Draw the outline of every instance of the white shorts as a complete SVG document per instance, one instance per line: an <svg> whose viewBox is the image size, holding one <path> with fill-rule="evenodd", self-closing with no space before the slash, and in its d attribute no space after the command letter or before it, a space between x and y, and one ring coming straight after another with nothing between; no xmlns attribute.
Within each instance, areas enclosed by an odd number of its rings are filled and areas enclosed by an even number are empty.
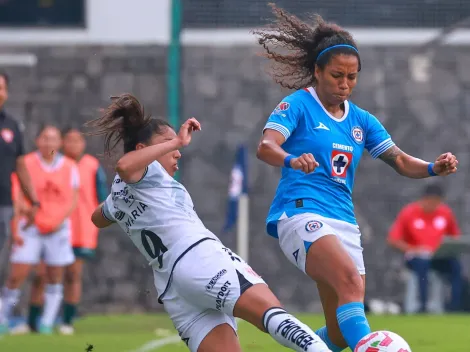
<svg viewBox="0 0 470 352"><path fill-rule="evenodd" d="M13 245L10 261L13 263L34 265L39 263L43 259L48 266L66 266L73 263L75 259L71 243L71 230L69 221L65 221L59 230L53 233L45 235L41 234L35 225L31 226L24 231L22 227L26 222L21 220L18 224L18 234L22 237L24 242L22 246Z"/></svg>
<svg viewBox="0 0 470 352"><path fill-rule="evenodd" d="M256 284L265 284L264 280L256 274L246 262L218 241L212 240L206 240L189 251L175 266L171 285L162 300L165 308L184 342L188 345L190 351L196 352L200 344L210 331L219 325L227 323L236 331L237 327L233 314L234 307L239 297L249 288Z"/></svg>
<svg viewBox="0 0 470 352"><path fill-rule="evenodd" d="M307 251L311 243L326 235L336 235L341 242L343 246L355 263L358 270L361 275L365 275L365 269L363 255L363 249L361 245L361 234L358 226L343 221L327 218L311 213L302 213L279 221L277 226L280 246L287 258L296 266L305 273L306 257Z"/></svg>

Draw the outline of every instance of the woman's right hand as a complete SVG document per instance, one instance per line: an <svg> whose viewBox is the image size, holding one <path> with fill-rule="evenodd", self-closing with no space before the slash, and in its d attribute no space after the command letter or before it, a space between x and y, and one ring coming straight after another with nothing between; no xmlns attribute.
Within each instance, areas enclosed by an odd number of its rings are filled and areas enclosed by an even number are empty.
<svg viewBox="0 0 470 352"><path fill-rule="evenodd" d="M199 131L201 130L201 126L199 122L194 118L190 118L182 125L178 133L177 139L178 138L182 147L184 147L190 144L192 136L192 132L195 131Z"/></svg>
<svg viewBox="0 0 470 352"><path fill-rule="evenodd" d="M302 171L305 173L310 173L314 171L319 165L319 164L311 153L304 153L298 157L290 160L290 164L293 169Z"/></svg>

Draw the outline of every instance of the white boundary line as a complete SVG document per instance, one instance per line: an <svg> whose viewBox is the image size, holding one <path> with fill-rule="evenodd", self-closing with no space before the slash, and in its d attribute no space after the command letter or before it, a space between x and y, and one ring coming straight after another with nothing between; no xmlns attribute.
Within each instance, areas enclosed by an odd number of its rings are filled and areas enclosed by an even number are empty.
<svg viewBox="0 0 470 352"><path fill-rule="evenodd" d="M182 341L179 335L173 335L162 339L158 339L152 340L146 343L140 347L136 349L131 351L132 352L147 352L156 350L171 344L175 344Z"/></svg>
<svg viewBox="0 0 470 352"><path fill-rule="evenodd" d="M147 352L154 351L171 344L175 344L182 341L179 335L173 335L165 338L152 340L146 343L140 347L134 350L130 351L131 352ZM237 318L235 319L238 325L239 324L244 320Z"/></svg>
<svg viewBox="0 0 470 352"><path fill-rule="evenodd" d="M406 46L423 44L437 37L442 29L421 28L423 29L405 28L385 28L381 29L373 28L346 28L354 37L359 45L368 46ZM183 29L181 36L181 41L184 46L205 47L221 47L250 46L256 44L256 37L250 33L251 28L245 28L241 29ZM470 29L458 29L448 36L443 44L452 45L470 45Z"/></svg>

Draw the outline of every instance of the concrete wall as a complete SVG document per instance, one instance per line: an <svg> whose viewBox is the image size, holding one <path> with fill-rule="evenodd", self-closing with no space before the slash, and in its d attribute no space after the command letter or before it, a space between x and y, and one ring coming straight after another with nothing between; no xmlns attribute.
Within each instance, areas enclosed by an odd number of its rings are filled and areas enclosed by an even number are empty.
<svg viewBox="0 0 470 352"><path fill-rule="evenodd" d="M256 160L255 148L267 116L287 92L274 85L264 70L264 61L255 55L258 49L249 46L233 48L185 47L182 65L182 117L196 116L203 123L203 130L183 153L182 180L193 197L199 215L210 229L217 234L223 225L229 176L236 144L246 142L250 149L251 221L251 265L263 276L283 302L297 310L316 310L319 306L314 284L308 282L283 256L276 241L265 234L264 225L265 217L278 180L278 171ZM430 161L442 152L451 151L458 155L460 162L459 173L446 180L449 202L455 211L465 232L470 232L470 223L466 215L470 209L468 189L470 129L467 119L470 107L470 48L447 47L436 52L427 71L426 62L410 61L407 47L362 48L363 68L353 99L359 105L376 115L388 129L397 144L409 153ZM32 143L39 121L53 121L63 127L71 122L81 123L93 117L97 108L106 104L110 95L128 92L136 94L154 115L165 115L166 95L166 48L158 46L142 46L20 47L1 47L0 53L27 52L37 55L37 65L32 67L9 67L12 77L10 111L25 122L28 148L32 148ZM402 206L416 198L426 181L404 179L384 164L365 155L357 176L354 197L358 219L364 236L368 297L380 297L399 300L401 296L400 271L402 267L402 257L386 247L385 237L392 220ZM86 312L158 309L151 272L131 242L115 227L101 233L97 260L87 263L82 310ZM90 139L89 150L92 154L102 152L102 141ZM235 249L235 233L220 236L224 242Z"/></svg>

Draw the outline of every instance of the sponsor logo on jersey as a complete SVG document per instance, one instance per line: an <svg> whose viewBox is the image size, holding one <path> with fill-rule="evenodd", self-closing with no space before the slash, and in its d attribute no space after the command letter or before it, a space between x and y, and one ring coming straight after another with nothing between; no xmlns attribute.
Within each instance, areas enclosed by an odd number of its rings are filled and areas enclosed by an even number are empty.
<svg viewBox="0 0 470 352"><path fill-rule="evenodd" d="M305 230L308 232L313 232L321 228L322 228L323 224L319 221L315 220L310 220L312 221L307 222L305 226Z"/></svg>
<svg viewBox="0 0 470 352"><path fill-rule="evenodd" d="M3 139L6 143L10 143L13 141L14 135L14 134L12 130L7 128L3 128L0 133Z"/></svg>
<svg viewBox="0 0 470 352"><path fill-rule="evenodd" d="M328 127L321 122L318 123L320 124L316 127L313 128L316 129L321 129L325 130L330 131Z"/></svg>
<svg viewBox="0 0 470 352"><path fill-rule="evenodd" d="M350 152L335 150L333 149L331 159L331 167L332 173L331 171L332 176L342 178L347 178L347 171L352 161L353 156Z"/></svg>
<svg viewBox="0 0 470 352"><path fill-rule="evenodd" d="M284 118L286 115L282 113L286 111L290 108L290 104L286 102L280 102L277 107L274 109L273 113L279 115L283 116Z"/></svg>
<svg viewBox="0 0 470 352"><path fill-rule="evenodd" d="M351 132L354 139L358 144L362 144L364 140L364 134L362 128L358 126L354 126L356 127L353 127Z"/></svg>
<svg viewBox="0 0 470 352"><path fill-rule="evenodd" d="M144 203L140 202L138 202L138 204L134 206L134 210L133 208L130 213L124 221L125 223L126 228L128 229L133 225L137 218L141 216L146 210L149 206Z"/></svg>
<svg viewBox="0 0 470 352"><path fill-rule="evenodd" d="M354 150L355 149L351 146L336 143L332 143L333 150L334 149L335 149L347 151L352 153Z"/></svg>
<svg viewBox="0 0 470 352"><path fill-rule="evenodd" d="M226 300L231 291L230 289L231 283L230 281L226 281L221 288L218 293L216 299L216 309L220 311L223 306L224 308Z"/></svg>
<svg viewBox="0 0 470 352"><path fill-rule="evenodd" d="M118 210L114 215L115 219L118 221L122 221L125 215L125 213L123 212Z"/></svg>
<svg viewBox="0 0 470 352"><path fill-rule="evenodd" d="M282 322L276 330L276 333L280 333L284 338L290 341L296 345L304 351L308 351L310 346L314 343L314 338L311 334L307 332L294 321L287 319Z"/></svg>
<svg viewBox="0 0 470 352"><path fill-rule="evenodd" d="M227 273L227 270L225 269L223 269L217 273L210 281L206 286L206 290L209 291L212 289L219 279Z"/></svg>

